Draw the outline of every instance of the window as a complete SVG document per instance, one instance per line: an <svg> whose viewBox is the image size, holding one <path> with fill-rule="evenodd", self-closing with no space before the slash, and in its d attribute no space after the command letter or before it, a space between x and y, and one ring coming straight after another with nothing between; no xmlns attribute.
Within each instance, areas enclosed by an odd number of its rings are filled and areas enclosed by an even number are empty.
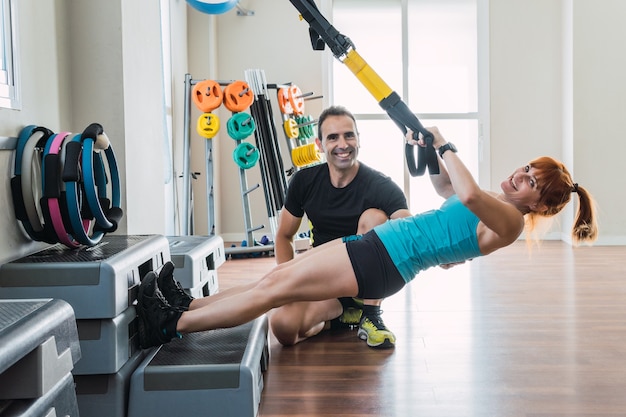
<svg viewBox="0 0 626 417"><path fill-rule="evenodd" d="M17 74L18 63L15 6L15 0L0 0L0 21L2 25L0 32L0 54L1 58L0 63L0 107L16 109L19 109L20 105L19 86Z"/></svg>
<svg viewBox="0 0 626 417"><path fill-rule="evenodd" d="M425 126L437 125L448 139L456 144L470 170L477 178L479 161L478 4L481 0L330 0L332 24L343 34L352 40L358 53L405 102ZM355 114L361 135L360 159L366 164L387 174L404 189L409 201L411 211L415 213L434 208L442 202L435 193L427 176L411 178L405 168L403 135L358 79L339 61L333 58L330 80L332 103L345 106Z"/></svg>

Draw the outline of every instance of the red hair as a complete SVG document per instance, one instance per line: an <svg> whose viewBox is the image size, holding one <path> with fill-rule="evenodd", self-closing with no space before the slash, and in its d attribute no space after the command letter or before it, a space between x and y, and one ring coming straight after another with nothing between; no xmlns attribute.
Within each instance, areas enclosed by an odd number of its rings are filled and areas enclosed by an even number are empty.
<svg viewBox="0 0 626 417"><path fill-rule="evenodd" d="M550 217L560 212L570 200L573 193L578 194L579 200L576 217L572 230L572 238L575 243L594 241L598 235L594 201L589 192L583 187L573 182L571 175L564 164L552 158L543 156L531 161L529 165L534 168L540 195L537 206L543 208L543 210L531 212L528 216L529 224L534 226L535 216Z"/></svg>

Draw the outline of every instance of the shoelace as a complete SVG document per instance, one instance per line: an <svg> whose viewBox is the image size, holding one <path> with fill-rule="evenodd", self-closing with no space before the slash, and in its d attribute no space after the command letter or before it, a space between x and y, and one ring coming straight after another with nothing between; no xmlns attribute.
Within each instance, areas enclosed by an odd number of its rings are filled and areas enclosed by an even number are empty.
<svg viewBox="0 0 626 417"><path fill-rule="evenodd" d="M162 293L158 287L156 287L154 293L154 297L157 298L160 302L158 303L158 307L162 310L167 310L171 311L182 312L187 311L187 309L183 307L179 306L172 306L167 300Z"/></svg>
<svg viewBox="0 0 626 417"><path fill-rule="evenodd" d="M369 316L365 317L368 318L373 325L379 330L387 330L385 325L381 317L382 311L380 313L373 316Z"/></svg>
<svg viewBox="0 0 626 417"><path fill-rule="evenodd" d="M175 284L173 290L178 296L186 298L194 298L192 297L186 293L179 282L175 282Z"/></svg>

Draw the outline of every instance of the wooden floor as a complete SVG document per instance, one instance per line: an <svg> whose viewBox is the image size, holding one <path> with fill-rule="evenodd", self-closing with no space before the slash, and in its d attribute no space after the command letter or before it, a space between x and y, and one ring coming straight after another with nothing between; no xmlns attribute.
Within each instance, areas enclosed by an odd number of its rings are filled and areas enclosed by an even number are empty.
<svg viewBox="0 0 626 417"><path fill-rule="evenodd" d="M350 416L442 417L446 416L549 417L562 416L591 417L626 416L626 247L571 247L561 242L547 242L529 252L524 243L520 242L489 256L450 270L432 269L422 274L405 289L383 303L385 322L398 338L395 350L379 351L369 348L351 331L326 332L294 347L282 347L271 337L271 356L259 413L259 417ZM273 257L229 261L218 269L220 289L261 276L275 264Z"/></svg>

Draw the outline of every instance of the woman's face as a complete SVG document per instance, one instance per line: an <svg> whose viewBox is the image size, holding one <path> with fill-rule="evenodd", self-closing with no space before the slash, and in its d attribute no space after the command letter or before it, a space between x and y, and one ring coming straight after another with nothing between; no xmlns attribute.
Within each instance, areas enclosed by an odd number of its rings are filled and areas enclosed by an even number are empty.
<svg viewBox="0 0 626 417"><path fill-rule="evenodd" d="M516 169L506 180L501 183L501 189L509 201L521 209L525 208L535 212L540 195L540 190L537 184L537 180L535 174L535 169L528 165Z"/></svg>

